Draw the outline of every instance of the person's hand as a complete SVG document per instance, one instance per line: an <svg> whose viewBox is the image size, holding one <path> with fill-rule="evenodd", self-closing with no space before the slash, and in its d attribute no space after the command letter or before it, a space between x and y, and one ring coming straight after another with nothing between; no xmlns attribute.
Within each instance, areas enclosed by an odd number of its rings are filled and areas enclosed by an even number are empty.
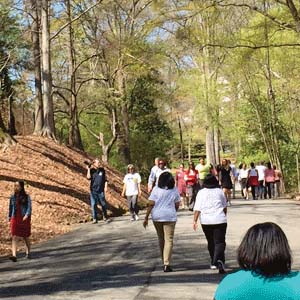
<svg viewBox="0 0 300 300"><path fill-rule="evenodd" d="M26 214L23 218L23 221L25 221L29 218L28 217Z"/></svg>
<svg viewBox="0 0 300 300"><path fill-rule="evenodd" d="M121 196L121 197L125 197L125 195L122 191Z"/></svg>
<svg viewBox="0 0 300 300"><path fill-rule="evenodd" d="M141 190L138 194L138 195L140 198L142 194Z"/></svg>
<svg viewBox="0 0 300 300"><path fill-rule="evenodd" d="M193 222L193 230L196 231L198 227L198 223L197 222Z"/></svg>
<svg viewBox="0 0 300 300"><path fill-rule="evenodd" d="M145 218L143 224L143 228L144 226L145 230L148 225L148 218Z"/></svg>
<svg viewBox="0 0 300 300"><path fill-rule="evenodd" d="M152 190L152 187L148 186L148 193L150 194Z"/></svg>

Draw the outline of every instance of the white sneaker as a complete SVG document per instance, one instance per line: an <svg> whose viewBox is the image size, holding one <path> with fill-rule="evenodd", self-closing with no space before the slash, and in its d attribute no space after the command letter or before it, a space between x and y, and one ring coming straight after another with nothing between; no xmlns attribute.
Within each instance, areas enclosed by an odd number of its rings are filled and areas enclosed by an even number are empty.
<svg viewBox="0 0 300 300"><path fill-rule="evenodd" d="M138 221L139 220L139 216L137 215L135 215L135 220Z"/></svg>
<svg viewBox="0 0 300 300"><path fill-rule="evenodd" d="M131 221L135 221L135 218L133 217L131 217Z"/></svg>
<svg viewBox="0 0 300 300"><path fill-rule="evenodd" d="M212 270L216 270L217 268L218 267L214 265L210 265L210 269Z"/></svg>

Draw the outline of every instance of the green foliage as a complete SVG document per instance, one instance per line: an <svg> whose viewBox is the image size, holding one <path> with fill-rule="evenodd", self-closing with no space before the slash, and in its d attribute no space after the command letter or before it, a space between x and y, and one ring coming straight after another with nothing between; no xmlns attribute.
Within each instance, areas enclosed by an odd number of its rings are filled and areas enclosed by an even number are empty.
<svg viewBox="0 0 300 300"><path fill-rule="evenodd" d="M158 73L153 72L145 76L141 77L136 80L131 90L129 99L130 103L131 118L130 123L130 134L131 150L133 161L139 168L142 173L147 173L152 164L155 157L159 156L167 158L166 155L172 143L173 135L172 131L169 126L163 118L155 103L164 99L166 86L159 78Z"/></svg>

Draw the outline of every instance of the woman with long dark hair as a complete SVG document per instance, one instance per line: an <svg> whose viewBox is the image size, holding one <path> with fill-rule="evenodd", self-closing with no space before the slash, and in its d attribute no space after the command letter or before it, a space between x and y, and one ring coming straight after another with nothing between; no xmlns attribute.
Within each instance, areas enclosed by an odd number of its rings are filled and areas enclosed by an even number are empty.
<svg viewBox="0 0 300 300"><path fill-rule="evenodd" d="M23 238L25 242L26 250L26 256L28 259L31 258L30 253L30 240L29 238L31 234L31 200L29 196L25 191L24 182L22 181L16 181L14 188L14 194L10 197L9 208L9 216L8 216L10 223L12 239L12 256L8 257L14 262L18 261L17 260L17 243L19 238Z"/></svg>
<svg viewBox="0 0 300 300"><path fill-rule="evenodd" d="M221 186L226 197L228 204L231 204L231 189L233 188L232 179L233 178L232 169L227 159L223 159L221 163L221 166L219 170L219 180L221 184Z"/></svg>
<svg viewBox="0 0 300 300"><path fill-rule="evenodd" d="M299 272L291 272L291 266L292 258L290 249L287 238L281 228L275 223L267 222L254 225L248 230L241 243L238 249L237 259L241 270L240 270L225 277L218 287L215 296L215 300L235 300L239 299L248 300L271 300L275 299L282 300L295 299L300 299L300 276Z"/></svg>
<svg viewBox="0 0 300 300"><path fill-rule="evenodd" d="M174 232L177 219L177 211L179 207L180 201L180 195L177 188L175 186L175 182L173 177L170 172L164 171L166 172L162 172L158 179L158 185L154 187L149 197L149 204L143 224L145 229L148 225L148 218L151 213L154 226L156 230L159 242L159 245L164 266L163 269L164 272L172 272L171 263L171 259L172 253Z"/></svg>

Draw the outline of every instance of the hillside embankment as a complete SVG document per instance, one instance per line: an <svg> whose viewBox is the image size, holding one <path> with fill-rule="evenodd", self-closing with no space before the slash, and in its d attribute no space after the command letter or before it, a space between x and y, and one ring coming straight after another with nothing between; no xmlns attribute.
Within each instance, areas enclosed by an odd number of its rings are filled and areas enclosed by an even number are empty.
<svg viewBox="0 0 300 300"><path fill-rule="evenodd" d="M7 218L9 198L13 192L14 182L18 180L24 180L26 184L26 190L31 197L32 201L32 242L37 243L72 230L75 224L89 222L91 218L89 196L89 182L86 178L86 167L84 163L85 160L92 160L93 158L85 153L59 144L51 140L39 137L29 136L24 137L16 137L18 143L0 154L0 255L8 254L10 251L10 245L11 241L9 223ZM104 164L109 182L106 196L110 215L117 216L124 214L127 210L126 200L120 196L122 188L123 174ZM140 203L145 204L146 194L144 190Z"/></svg>

